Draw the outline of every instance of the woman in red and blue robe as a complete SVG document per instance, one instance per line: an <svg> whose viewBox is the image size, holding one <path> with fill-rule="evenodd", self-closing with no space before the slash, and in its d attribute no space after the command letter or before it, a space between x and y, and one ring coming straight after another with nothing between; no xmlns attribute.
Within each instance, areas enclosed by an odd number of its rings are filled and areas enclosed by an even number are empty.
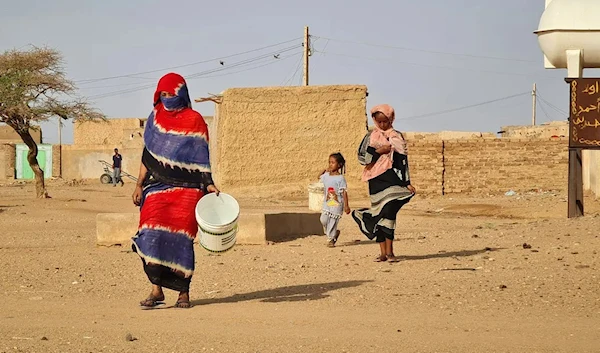
<svg viewBox="0 0 600 353"><path fill-rule="evenodd" d="M140 220L138 232L133 238L133 249L142 259L144 271L152 285L151 294L139 304L145 307L153 307L165 301L163 288L179 291L179 295L175 307L190 308L189 292L191 280L195 266L195 261L193 244L198 228L195 216L195 206L202 196L209 192L219 193L212 180L209 153L209 139L207 126L202 116L191 108L191 102L185 80L179 74L170 73L160 78L154 97L154 108L148 119L144 134L144 148L138 181L133 197L133 202L140 207Z"/></svg>

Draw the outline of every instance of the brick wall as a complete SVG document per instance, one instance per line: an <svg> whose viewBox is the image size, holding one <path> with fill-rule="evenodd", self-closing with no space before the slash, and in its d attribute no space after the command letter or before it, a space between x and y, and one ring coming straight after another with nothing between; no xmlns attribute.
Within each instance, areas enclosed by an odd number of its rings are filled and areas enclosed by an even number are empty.
<svg viewBox="0 0 600 353"><path fill-rule="evenodd" d="M443 141L408 140L409 159L410 174L411 182L418 188L418 192L424 194L442 194L442 180L444 167L442 150L443 148Z"/></svg>
<svg viewBox="0 0 600 353"><path fill-rule="evenodd" d="M446 193L488 193L495 194L513 190L519 192L535 189L556 190L563 191L567 189L568 166L568 148L566 139L556 140L544 140L532 139L528 140L510 139L480 139L478 140L452 140L444 142L444 188Z"/></svg>
<svg viewBox="0 0 600 353"><path fill-rule="evenodd" d="M356 159L356 151L365 131L366 86L315 86L310 87L230 89L224 92L222 102L218 107L216 133L218 148L212 143L216 181L224 189L247 188L258 196L265 196L273 192L268 189L280 189L282 194L306 191L307 184L315 181L315 173L325 167L327 154L340 150L348 161L346 178L354 195L367 196L366 185L359 180L362 170ZM563 139L532 139L494 138L489 136L471 137L466 133L426 138L420 135L407 133L411 179L421 194L437 195L459 193L484 193L499 194L511 190L521 192L539 188L566 191L568 159L567 141Z"/></svg>

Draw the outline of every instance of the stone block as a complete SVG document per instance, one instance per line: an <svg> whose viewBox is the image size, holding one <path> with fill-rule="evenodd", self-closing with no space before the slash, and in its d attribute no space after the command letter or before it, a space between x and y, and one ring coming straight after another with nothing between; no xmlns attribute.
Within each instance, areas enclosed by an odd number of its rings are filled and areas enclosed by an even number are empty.
<svg viewBox="0 0 600 353"><path fill-rule="evenodd" d="M121 245L126 246L131 243L131 239L136 233L138 229L139 219L139 213L101 213L96 216L96 231L97 235L96 244L104 246Z"/></svg>
<svg viewBox="0 0 600 353"><path fill-rule="evenodd" d="M237 236L237 244L246 245L262 245L269 241L274 242L281 242L290 241L295 239L313 235L325 235L320 220L320 213L264 213L260 212L250 213L241 213L239 220L239 228Z"/></svg>
<svg viewBox="0 0 600 353"><path fill-rule="evenodd" d="M249 213L241 212L238 222L238 232L236 236L236 244L247 245L263 245L267 243L266 234L265 214L261 212Z"/></svg>
<svg viewBox="0 0 600 353"><path fill-rule="evenodd" d="M253 212L242 212L239 217L236 243L240 245L265 245L267 241L278 242L288 241L312 235L324 235L323 229L319 219L321 213L275 213ZM97 215L96 220L97 245L108 246L118 245L129 246L131 239L137 232L139 221L139 213L102 213Z"/></svg>
<svg viewBox="0 0 600 353"><path fill-rule="evenodd" d="M290 241L299 238L315 235L324 235L324 231L320 221L320 213L267 213L265 216L265 233L267 241L280 242Z"/></svg>

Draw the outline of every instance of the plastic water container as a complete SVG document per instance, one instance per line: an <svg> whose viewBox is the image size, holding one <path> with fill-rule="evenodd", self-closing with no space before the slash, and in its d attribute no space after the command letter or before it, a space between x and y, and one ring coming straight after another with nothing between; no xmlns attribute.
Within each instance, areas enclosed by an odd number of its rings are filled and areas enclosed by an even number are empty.
<svg viewBox="0 0 600 353"><path fill-rule="evenodd" d="M321 212L324 200L324 187L323 183L315 183L308 186L308 192L309 198L308 202L309 204L309 209L312 211Z"/></svg>
<svg viewBox="0 0 600 353"><path fill-rule="evenodd" d="M213 252L223 252L229 250L235 245L238 226L237 222L239 217L240 209L238 202L230 195L221 192L218 197L215 193L210 193L201 198L196 205L195 212L200 234L200 245L207 250Z"/></svg>

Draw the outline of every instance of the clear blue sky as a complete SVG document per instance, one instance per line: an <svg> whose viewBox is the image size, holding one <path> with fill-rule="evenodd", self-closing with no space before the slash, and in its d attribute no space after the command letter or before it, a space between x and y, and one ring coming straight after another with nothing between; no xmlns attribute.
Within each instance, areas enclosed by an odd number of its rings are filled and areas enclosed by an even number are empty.
<svg viewBox="0 0 600 353"><path fill-rule="evenodd" d="M566 112L568 105L568 87L564 80L566 70L545 70L541 53L534 34L544 7L544 0L505 0L501 1L461 0L282 1L266 0L255 2L235 0L218 2L133 0L125 1L60 0L46 1L20 0L4 4L0 16L0 50L46 45L60 50L64 56L68 77L79 82L80 94L89 97L101 111L110 117L147 117L152 107L152 95L157 79L168 70L145 73L137 76L91 82L82 80L126 75L206 61L174 70L187 77L192 98L220 92L230 87L271 86L301 83L301 69L294 75L298 67L304 25L310 26L315 52L311 58L310 85L343 84L366 84L369 90L368 107L381 103L393 104L397 113L396 127L403 131L429 131L452 130L497 132L502 125L529 124L531 120L531 96L526 94L513 98L468 109L432 116L414 117L528 92L536 81L541 98ZM542 101L538 111L538 121L563 120L567 117ZM44 127L45 140L50 143L57 142L56 123L46 123ZM283 42L287 43L266 49L224 59L224 65L213 59ZM212 115L214 108L212 102L194 105L202 114ZM72 126L67 125L64 131L64 142L72 142ZM281 51L280 60L270 56L276 51ZM488 57L514 59L496 60Z"/></svg>

